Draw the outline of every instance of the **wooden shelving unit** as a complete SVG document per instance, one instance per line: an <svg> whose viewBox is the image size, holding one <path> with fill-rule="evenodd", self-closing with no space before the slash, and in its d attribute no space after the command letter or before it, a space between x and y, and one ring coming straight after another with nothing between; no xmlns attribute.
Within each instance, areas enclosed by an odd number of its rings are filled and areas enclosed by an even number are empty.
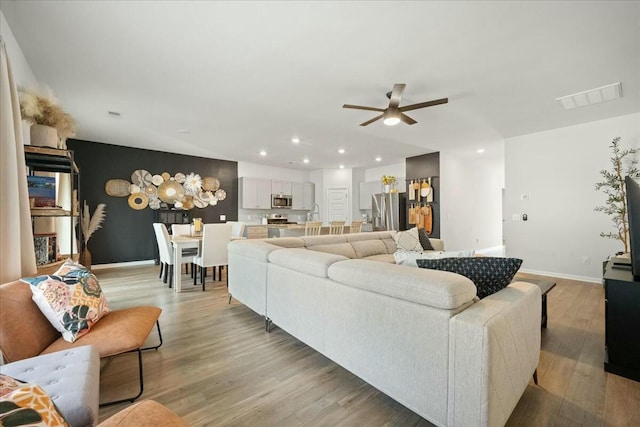
<svg viewBox="0 0 640 427"><path fill-rule="evenodd" d="M37 172L62 173L71 175L70 196L71 204L79 209L75 201L80 201L79 187L80 189L80 180L79 169L74 160L74 154L72 150L67 150L44 147L24 145L25 163L28 168L30 174ZM53 217L67 217L71 223L70 230L70 245L73 246L74 236L74 218L79 218L79 212L74 212L60 208L31 208L31 214L32 220L36 218ZM44 274L50 270L57 268L61 262L58 261L38 266L39 273ZM81 227L78 227L78 242L82 242ZM69 256L74 257L74 252L70 251ZM77 199L74 199L74 191L76 191Z"/></svg>

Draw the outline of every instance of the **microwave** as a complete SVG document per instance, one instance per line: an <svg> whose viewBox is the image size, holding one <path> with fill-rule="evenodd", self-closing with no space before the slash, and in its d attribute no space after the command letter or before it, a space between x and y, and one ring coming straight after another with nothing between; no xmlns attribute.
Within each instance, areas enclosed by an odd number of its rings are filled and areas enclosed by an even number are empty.
<svg viewBox="0 0 640 427"><path fill-rule="evenodd" d="M277 208L282 209L292 209L292 196L290 195L276 194L272 194L271 201L271 207L275 209Z"/></svg>

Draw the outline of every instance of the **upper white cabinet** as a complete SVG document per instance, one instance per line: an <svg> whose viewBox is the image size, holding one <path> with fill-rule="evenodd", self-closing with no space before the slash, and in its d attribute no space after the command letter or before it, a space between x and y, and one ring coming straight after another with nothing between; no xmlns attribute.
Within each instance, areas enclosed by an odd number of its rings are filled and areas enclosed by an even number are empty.
<svg viewBox="0 0 640 427"><path fill-rule="evenodd" d="M366 209L372 209L372 195L381 192L381 185L380 181L372 181L368 182L360 182L360 190L359 209L365 210Z"/></svg>
<svg viewBox="0 0 640 427"><path fill-rule="evenodd" d="M241 177L239 180L239 187L241 192L242 208L245 209L271 209L271 193L272 189L271 187L272 181L258 178Z"/></svg>
<svg viewBox="0 0 640 427"><path fill-rule="evenodd" d="M296 210L311 210L313 205L315 202L315 184L310 182L302 183L297 183L293 182L295 183L291 183L292 189L292 209Z"/></svg>
<svg viewBox="0 0 640 427"><path fill-rule="evenodd" d="M292 184L290 181L278 180L271 180L271 193L274 194L292 195Z"/></svg>

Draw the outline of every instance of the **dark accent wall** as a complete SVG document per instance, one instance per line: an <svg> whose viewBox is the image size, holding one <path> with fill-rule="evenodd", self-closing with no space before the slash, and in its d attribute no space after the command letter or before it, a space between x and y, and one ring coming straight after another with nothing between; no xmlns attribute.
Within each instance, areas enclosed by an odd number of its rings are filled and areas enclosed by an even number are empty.
<svg viewBox="0 0 640 427"><path fill-rule="evenodd" d="M434 198L431 204L433 216L433 228L430 236L436 238L440 238L440 173L439 152L406 158L406 190L408 193L408 187L411 180L432 177L431 183L434 191ZM407 197L407 211L406 215L408 225L408 207L409 201Z"/></svg>
<svg viewBox="0 0 640 427"><path fill-rule="evenodd" d="M80 209L84 207L84 199L88 203L92 214L99 203L106 203L106 218L101 229L97 230L88 242L93 264L100 264L157 259L157 245L152 225L156 220L156 211L149 208L135 210L128 206L128 197L113 197L106 194L105 189L106 182L111 179L124 179L131 182L131 175L135 170L142 169L149 171L152 175L167 172L172 176L178 172L187 173L194 172L202 177L213 176L219 179L221 188L225 190L227 195L226 199L204 209L195 208L191 210L192 217L201 217L205 223L225 222L220 220L220 215L226 215L226 220L238 220L238 173L237 162L213 159L149 150L78 140L67 140L68 149L74 151L75 159L80 171Z"/></svg>

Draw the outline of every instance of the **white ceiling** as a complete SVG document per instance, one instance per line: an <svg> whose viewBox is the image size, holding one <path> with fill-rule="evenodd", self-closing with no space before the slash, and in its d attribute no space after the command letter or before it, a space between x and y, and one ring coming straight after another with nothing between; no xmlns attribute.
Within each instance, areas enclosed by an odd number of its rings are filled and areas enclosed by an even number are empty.
<svg viewBox="0 0 640 427"><path fill-rule="evenodd" d="M401 162L406 157L444 149L473 153L479 148L497 147L503 138L627 114L640 111L640 2L402 2L364 1L346 2L26 1L1 1L0 6L38 80L51 88L64 107L77 121L79 139L208 157L304 169L380 166L373 158L381 156L384 164ZM449 104L409 112L418 124L387 127L380 121L366 127L357 126L377 113L342 109L342 103L387 107L386 94L396 82L408 84L401 105L448 97ZM616 82L622 82L622 99L565 112L554 98ZM107 111L120 111L121 119L108 118ZM295 147L290 141L295 135L303 141ZM257 154L264 149L269 153L265 158Z"/></svg>

